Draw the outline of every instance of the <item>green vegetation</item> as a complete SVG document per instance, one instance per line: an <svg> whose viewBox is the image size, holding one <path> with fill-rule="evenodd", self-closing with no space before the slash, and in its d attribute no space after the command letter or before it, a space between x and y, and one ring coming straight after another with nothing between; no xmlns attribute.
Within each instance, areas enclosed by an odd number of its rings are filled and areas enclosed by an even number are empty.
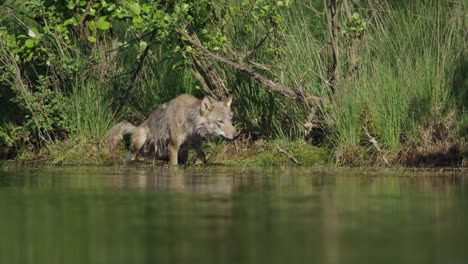
<svg viewBox="0 0 468 264"><path fill-rule="evenodd" d="M229 162L221 156L229 152L229 159L247 164L279 164L294 163L289 155L305 165L320 165L329 162L340 165L460 165L467 156L466 136L468 129L468 51L466 43L468 17L465 1L404 1L395 5L383 0L371 0L360 3L344 0L334 7L333 2L316 0L297 1L231 0L168 1L164 0L136 1L56 1L44 0L17 1L0 0L0 157L10 159L102 164L108 162L106 134L110 127L124 118L135 123L141 122L159 105L182 93L190 93L200 97L206 94L219 98L233 94L235 120L243 135L242 150L212 142L208 146L214 162Z"/></svg>
<svg viewBox="0 0 468 264"><path fill-rule="evenodd" d="M207 144L208 161L210 163L248 166L249 165L273 166L277 165L282 166L294 165L317 166L322 166L329 163L330 155L326 149L313 146L302 140L257 140L253 142L239 140L234 144L227 144L213 143Z"/></svg>

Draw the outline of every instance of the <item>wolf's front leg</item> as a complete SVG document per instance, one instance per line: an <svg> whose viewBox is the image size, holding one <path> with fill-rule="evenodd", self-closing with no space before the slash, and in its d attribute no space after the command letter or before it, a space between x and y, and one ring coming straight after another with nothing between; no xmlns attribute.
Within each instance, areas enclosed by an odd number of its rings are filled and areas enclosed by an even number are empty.
<svg viewBox="0 0 468 264"><path fill-rule="evenodd" d="M196 164L201 164L206 163L206 156L202 148L202 143L201 141L194 144L194 145L196 152L197 156L195 161L193 162Z"/></svg>
<svg viewBox="0 0 468 264"><path fill-rule="evenodd" d="M169 157L169 164L172 165L177 165L178 163L178 159L179 145L171 143L168 147Z"/></svg>
<svg viewBox="0 0 468 264"><path fill-rule="evenodd" d="M189 151L188 147L182 147L179 149L178 158L178 164L184 164L186 163L188 159L188 155Z"/></svg>

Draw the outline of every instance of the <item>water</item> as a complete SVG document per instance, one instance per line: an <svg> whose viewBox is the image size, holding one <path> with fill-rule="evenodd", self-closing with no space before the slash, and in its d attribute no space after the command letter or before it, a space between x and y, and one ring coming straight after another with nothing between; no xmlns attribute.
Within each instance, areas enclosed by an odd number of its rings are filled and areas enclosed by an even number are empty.
<svg viewBox="0 0 468 264"><path fill-rule="evenodd" d="M369 170L330 170L298 168L238 168L213 166L209 167L194 167L172 171L158 167L98 168L90 167L68 167L5 169L0 170L0 263L327 263L468 263L468 178L461 172L445 172L441 173Z"/></svg>

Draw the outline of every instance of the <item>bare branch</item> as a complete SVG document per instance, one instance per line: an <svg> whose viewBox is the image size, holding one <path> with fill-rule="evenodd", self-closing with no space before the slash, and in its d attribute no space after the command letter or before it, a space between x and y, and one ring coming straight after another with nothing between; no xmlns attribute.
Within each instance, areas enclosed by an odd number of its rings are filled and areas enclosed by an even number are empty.
<svg viewBox="0 0 468 264"><path fill-rule="evenodd" d="M387 166L391 166L387 159L385 155L385 153L380 147L377 141L374 137L372 137L368 131L367 126L364 126L363 128L365 132L369 139L369 141L377 150L381 156L383 160Z"/></svg>
<svg viewBox="0 0 468 264"><path fill-rule="evenodd" d="M215 65L210 65L203 57L193 56L192 59L192 65L191 69L197 79L202 85L202 90L207 94L219 100L228 97L228 92L226 88L224 83L224 79L219 75L213 67Z"/></svg>
<svg viewBox="0 0 468 264"><path fill-rule="evenodd" d="M289 98L294 99L298 99L299 97L298 93L283 85L279 83L275 83L266 77L261 74L257 72L251 67L233 62L213 53L203 46L199 40L195 39L191 36L183 29L179 29L178 32L187 39L187 41L193 45L197 48L206 56L217 61L230 66L245 73L254 79L258 82L268 91L278 93Z"/></svg>
<svg viewBox="0 0 468 264"><path fill-rule="evenodd" d="M276 146L277 151L285 155L286 155L286 157L295 163L299 165L302 165L302 163L297 160L292 154L288 153L288 152L277 145Z"/></svg>

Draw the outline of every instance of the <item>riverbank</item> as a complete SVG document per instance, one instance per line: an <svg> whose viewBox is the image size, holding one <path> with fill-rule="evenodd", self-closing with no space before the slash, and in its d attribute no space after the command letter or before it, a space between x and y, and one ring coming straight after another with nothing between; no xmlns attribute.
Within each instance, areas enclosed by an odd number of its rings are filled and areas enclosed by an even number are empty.
<svg viewBox="0 0 468 264"><path fill-rule="evenodd" d="M251 166L319 166L384 167L468 167L468 153L467 144L463 142L457 144L419 148L409 146L403 149L391 151L379 150L371 144L359 147L342 147L332 150L327 146L315 146L304 140L251 140L243 138L231 142L221 141L206 141L203 146L209 164L217 164ZM109 154L107 141L103 139L98 140L86 138L63 140L46 146L38 150L22 150L15 159L9 161L21 164L38 164L42 163L49 164L94 165L101 166L115 164L123 164L122 160L126 153L128 145L120 144L118 148L118 157L122 157L117 161L113 161ZM149 164L165 164L165 161L156 161L146 158L139 162ZM189 153L189 161L194 155L194 150Z"/></svg>

